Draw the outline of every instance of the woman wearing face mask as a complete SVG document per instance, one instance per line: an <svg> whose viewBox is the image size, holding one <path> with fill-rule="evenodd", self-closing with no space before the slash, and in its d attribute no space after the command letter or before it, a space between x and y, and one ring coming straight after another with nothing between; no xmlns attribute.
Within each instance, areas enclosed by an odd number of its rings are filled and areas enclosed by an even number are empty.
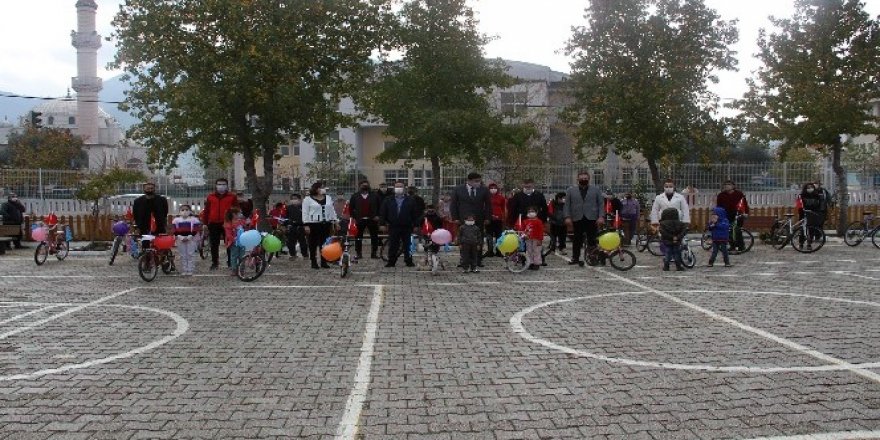
<svg viewBox="0 0 880 440"><path fill-rule="evenodd" d="M679 213L678 217L682 223L689 224L690 220L689 206L684 196L676 191L674 181L667 179L664 182L664 192L656 196L652 208L650 216L651 223L655 228L659 227L660 217L663 210L669 208L675 208Z"/></svg>
<svg viewBox="0 0 880 440"><path fill-rule="evenodd" d="M814 183L809 182L803 185L800 196L802 203L802 207L798 210L799 217L802 219L806 218L807 226L821 228L824 222L823 214L820 211L822 203L822 198Z"/></svg>
<svg viewBox="0 0 880 440"><path fill-rule="evenodd" d="M215 191L207 196L203 209L200 214L200 221L207 226L210 244L212 263L210 270L217 270L219 261L219 248L221 237L225 237L224 223L226 214L233 206L237 205L238 201L236 196L230 192L227 179L220 178L215 181ZM230 264L228 251L227 253L227 265Z"/></svg>
<svg viewBox="0 0 880 440"><path fill-rule="evenodd" d="M305 224L304 232L308 235L309 251L309 255L311 258L311 267L314 269L319 269L317 258L321 247L329 236L333 233L334 225L338 220L332 201L328 200L323 183L319 181L314 183L310 188L309 195L303 202L303 210L302 217ZM331 268L322 255L320 268Z"/></svg>

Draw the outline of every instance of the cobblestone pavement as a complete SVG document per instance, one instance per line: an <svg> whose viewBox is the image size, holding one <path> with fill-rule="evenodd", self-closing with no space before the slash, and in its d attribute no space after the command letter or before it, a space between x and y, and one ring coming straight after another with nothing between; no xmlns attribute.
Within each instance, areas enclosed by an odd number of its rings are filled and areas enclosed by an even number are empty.
<svg viewBox="0 0 880 440"><path fill-rule="evenodd" d="M72 253L66 261L34 266L31 248L0 256L0 438L323 438L504 439L508 438L737 439L820 434L817 439L880 438L880 252L868 243L853 249L834 241L814 255L756 245L752 253L733 257L734 268L704 268L708 255L698 250L698 268L684 272L661 272L659 259L641 252L638 267L628 272L571 266L560 256L550 256L544 269L514 275L504 270L499 259L489 259L481 274L462 274L450 269L437 276L407 268L385 269L375 260L362 261L344 281L335 270L312 271L304 261L279 260L255 283L243 283L223 272L209 272L202 261L196 277L163 276L148 284L137 278L135 263L126 257L110 268L105 255ZM444 255L452 267L458 256Z"/></svg>

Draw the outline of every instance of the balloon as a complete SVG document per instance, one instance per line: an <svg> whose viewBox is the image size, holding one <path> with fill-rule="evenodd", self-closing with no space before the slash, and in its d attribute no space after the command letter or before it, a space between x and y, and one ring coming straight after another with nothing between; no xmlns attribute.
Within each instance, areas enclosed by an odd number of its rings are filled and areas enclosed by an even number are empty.
<svg viewBox="0 0 880 440"><path fill-rule="evenodd" d="M56 225L58 222L58 217L53 213L52 213L48 215L46 219L46 223L51 226L52 225Z"/></svg>
<svg viewBox="0 0 880 440"><path fill-rule="evenodd" d="M35 229L34 229L31 234L33 240L36 241L45 241L47 237L48 233L48 232L47 228L43 227L39 227Z"/></svg>
<svg viewBox="0 0 880 440"><path fill-rule="evenodd" d="M515 234L508 233L503 236L500 243L497 247L500 252L505 255L511 254L516 251L519 247L519 237Z"/></svg>
<svg viewBox="0 0 880 440"><path fill-rule="evenodd" d="M126 235L129 231L129 226L126 222L120 221L118 222L117 222L112 226L112 230L114 234L118 236L122 236Z"/></svg>
<svg viewBox="0 0 880 440"><path fill-rule="evenodd" d="M599 237L599 247L606 251L611 251L618 248L621 242L620 236L617 232L613 231L609 231Z"/></svg>
<svg viewBox="0 0 880 440"><path fill-rule="evenodd" d="M450 231L441 228L434 231L430 235L432 242L438 245L446 245L452 241L452 236Z"/></svg>
<svg viewBox="0 0 880 440"><path fill-rule="evenodd" d="M331 262L337 261L341 258L342 254L342 248L339 242L334 242L324 246L321 250L321 254L324 259Z"/></svg>
<svg viewBox="0 0 880 440"><path fill-rule="evenodd" d="M241 246L247 249L251 249L255 247L261 243L262 238L258 230L249 230L244 232L241 236L239 240Z"/></svg>
<svg viewBox="0 0 880 440"><path fill-rule="evenodd" d="M270 253L279 252L282 248L282 243L280 239L274 235L269 234L265 236L262 241L262 246L265 251Z"/></svg>
<svg viewBox="0 0 880 440"><path fill-rule="evenodd" d="M161 235L156 237L153 241L153 245L156 249L161 250L166 250L170 249L174 246L175 240L174 236L170 235Z"/></svg>

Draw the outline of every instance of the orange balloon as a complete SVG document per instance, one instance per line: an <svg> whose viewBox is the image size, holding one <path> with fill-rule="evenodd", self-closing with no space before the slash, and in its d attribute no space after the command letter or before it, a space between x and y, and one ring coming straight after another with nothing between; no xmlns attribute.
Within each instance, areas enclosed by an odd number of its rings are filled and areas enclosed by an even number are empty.
<svg viewBox="0 0 880 440"><path fill-rule="evenodd" d="M331 262L338 261L341 257L343 252L340 243L334 242L324 246L321 250L321 254L324 259Z"/></svg>

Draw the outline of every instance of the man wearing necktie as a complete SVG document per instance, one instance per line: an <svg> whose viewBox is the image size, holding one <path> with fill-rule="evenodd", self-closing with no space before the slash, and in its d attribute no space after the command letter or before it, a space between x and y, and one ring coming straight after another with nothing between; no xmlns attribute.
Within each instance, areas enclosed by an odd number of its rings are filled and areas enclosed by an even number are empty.
<svg viewBox="0 0 880 440"><path fill-rule="evenodd" d="M466 183L455 188L452 193L450 208L450 214L455 223L460 226L469 215L473 215L477 225L481 228L481 232L485 235L485 228L491 218L491 200L489 190L482 185L482 177L479 173L472 172L467 177ZM479 268L483 266L480 258L478 262ZM482 249L480 249L480 255L482 255Z"/></svg>

